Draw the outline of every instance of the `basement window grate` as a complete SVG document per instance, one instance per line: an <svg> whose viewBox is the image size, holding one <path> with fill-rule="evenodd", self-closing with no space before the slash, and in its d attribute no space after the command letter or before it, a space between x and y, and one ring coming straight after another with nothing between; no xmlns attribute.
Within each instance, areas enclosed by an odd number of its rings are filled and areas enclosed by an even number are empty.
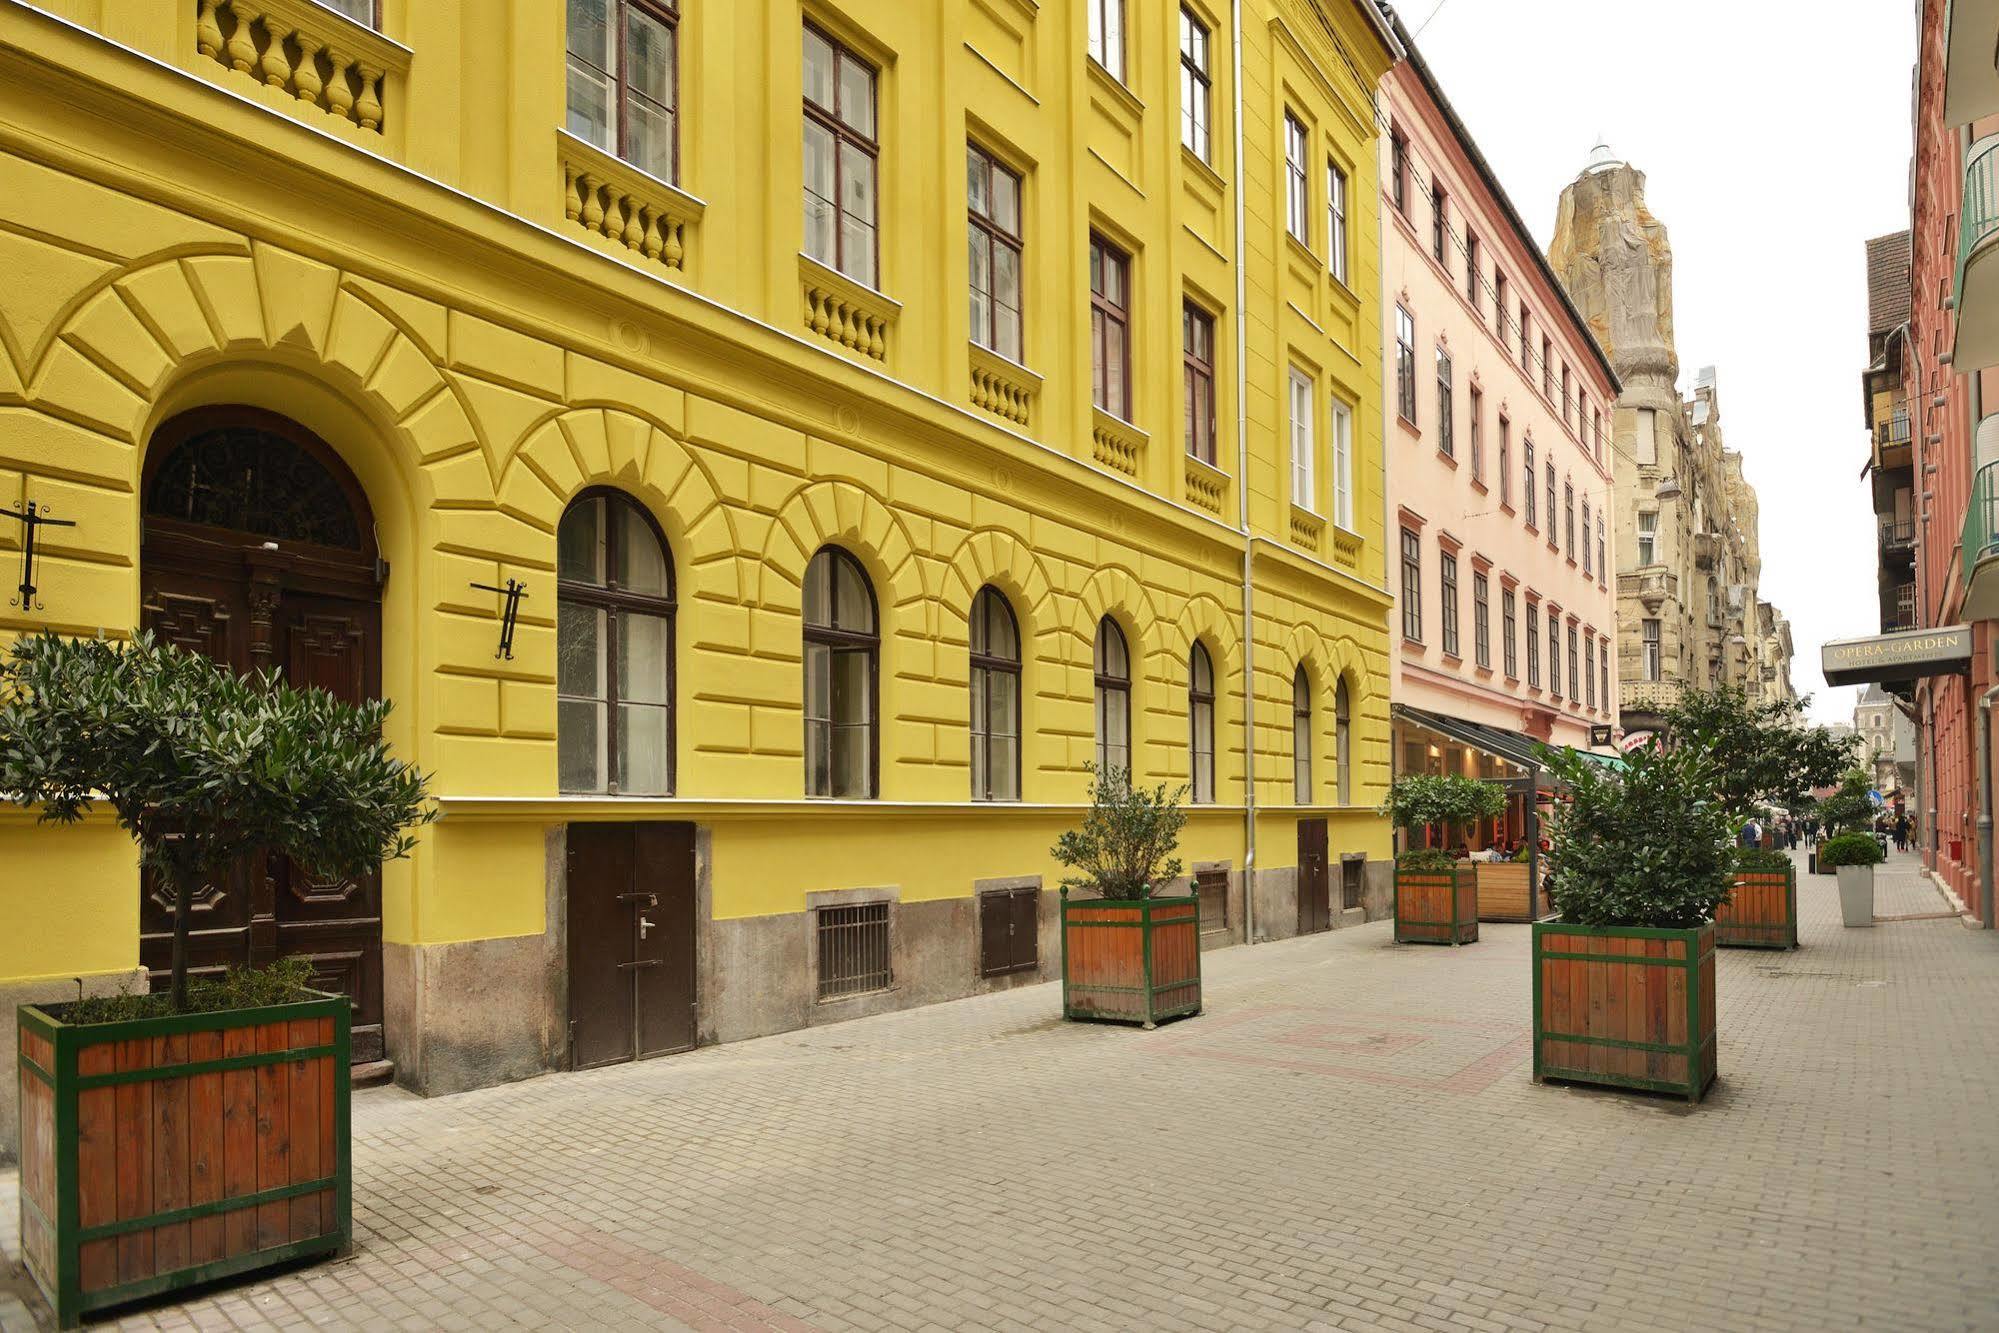
<svg viewBox="0 0 1999 1333"><path fill-rule="evenodd" d="M887 990L891 983L889 903L881 902L817 909L818 999L827 1000Z"/></svg>

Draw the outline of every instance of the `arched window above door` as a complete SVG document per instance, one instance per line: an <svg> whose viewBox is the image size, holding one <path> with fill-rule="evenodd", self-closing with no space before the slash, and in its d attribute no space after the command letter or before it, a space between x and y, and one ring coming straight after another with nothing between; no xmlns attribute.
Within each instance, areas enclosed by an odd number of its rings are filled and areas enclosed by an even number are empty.
<svg viewBox="0 0 1999 1333"><path fill-rule="evenodd" d="M195 410L167 422L153 437L154 462L145 491L146 517L247 534L282 543L298 542L340 550L373 553L374 542L366 499L329 448L298 424L276 414L244 406Z"/></svg>
<svg viewBox="0 0 1999 1333"><path fill-rule="evenodd" d="M557 606L559 786L565 792L666 796L674 790L674 588L672 566L664 540L649 514L630 496L614 490L585 491L566 511L559 525Z"/></svg>

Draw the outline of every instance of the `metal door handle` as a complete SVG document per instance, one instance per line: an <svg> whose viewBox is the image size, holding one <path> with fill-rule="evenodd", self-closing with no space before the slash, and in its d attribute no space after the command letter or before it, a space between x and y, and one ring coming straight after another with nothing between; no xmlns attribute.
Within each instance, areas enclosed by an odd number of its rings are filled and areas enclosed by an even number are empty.
<svg viewBox="0 0 1999 1333"><path fill-rule="evenodd" d="M649 919L641 915L639 919L640 935L641 940L647 939L648 931L655 925Z"/></svg>

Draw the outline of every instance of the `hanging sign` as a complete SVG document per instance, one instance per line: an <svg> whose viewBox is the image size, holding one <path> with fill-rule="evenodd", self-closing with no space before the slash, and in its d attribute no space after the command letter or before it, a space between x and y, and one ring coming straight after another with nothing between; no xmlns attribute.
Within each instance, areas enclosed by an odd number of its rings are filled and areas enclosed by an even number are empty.
<svg viewBox="0 0 1999 1333"><path fill-rule="evenodd" d="M1972 633L1967 624L1824 643L1821 664L1828 685L1842 685L1907 681L1929 676L1967 672L1972 654Z"/></svg>

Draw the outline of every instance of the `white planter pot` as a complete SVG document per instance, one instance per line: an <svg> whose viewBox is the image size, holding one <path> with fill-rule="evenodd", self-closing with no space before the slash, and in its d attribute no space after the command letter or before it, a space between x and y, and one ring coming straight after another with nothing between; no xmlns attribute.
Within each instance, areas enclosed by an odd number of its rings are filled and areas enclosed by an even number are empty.
<svg viewBox="0 0 1999 1333"><path fill-rule="evenodd" d="M1841 865L1836 870L1843 922L1845 927L1872 927L1873 921L1875 867L1870 865Z"/></svg>

